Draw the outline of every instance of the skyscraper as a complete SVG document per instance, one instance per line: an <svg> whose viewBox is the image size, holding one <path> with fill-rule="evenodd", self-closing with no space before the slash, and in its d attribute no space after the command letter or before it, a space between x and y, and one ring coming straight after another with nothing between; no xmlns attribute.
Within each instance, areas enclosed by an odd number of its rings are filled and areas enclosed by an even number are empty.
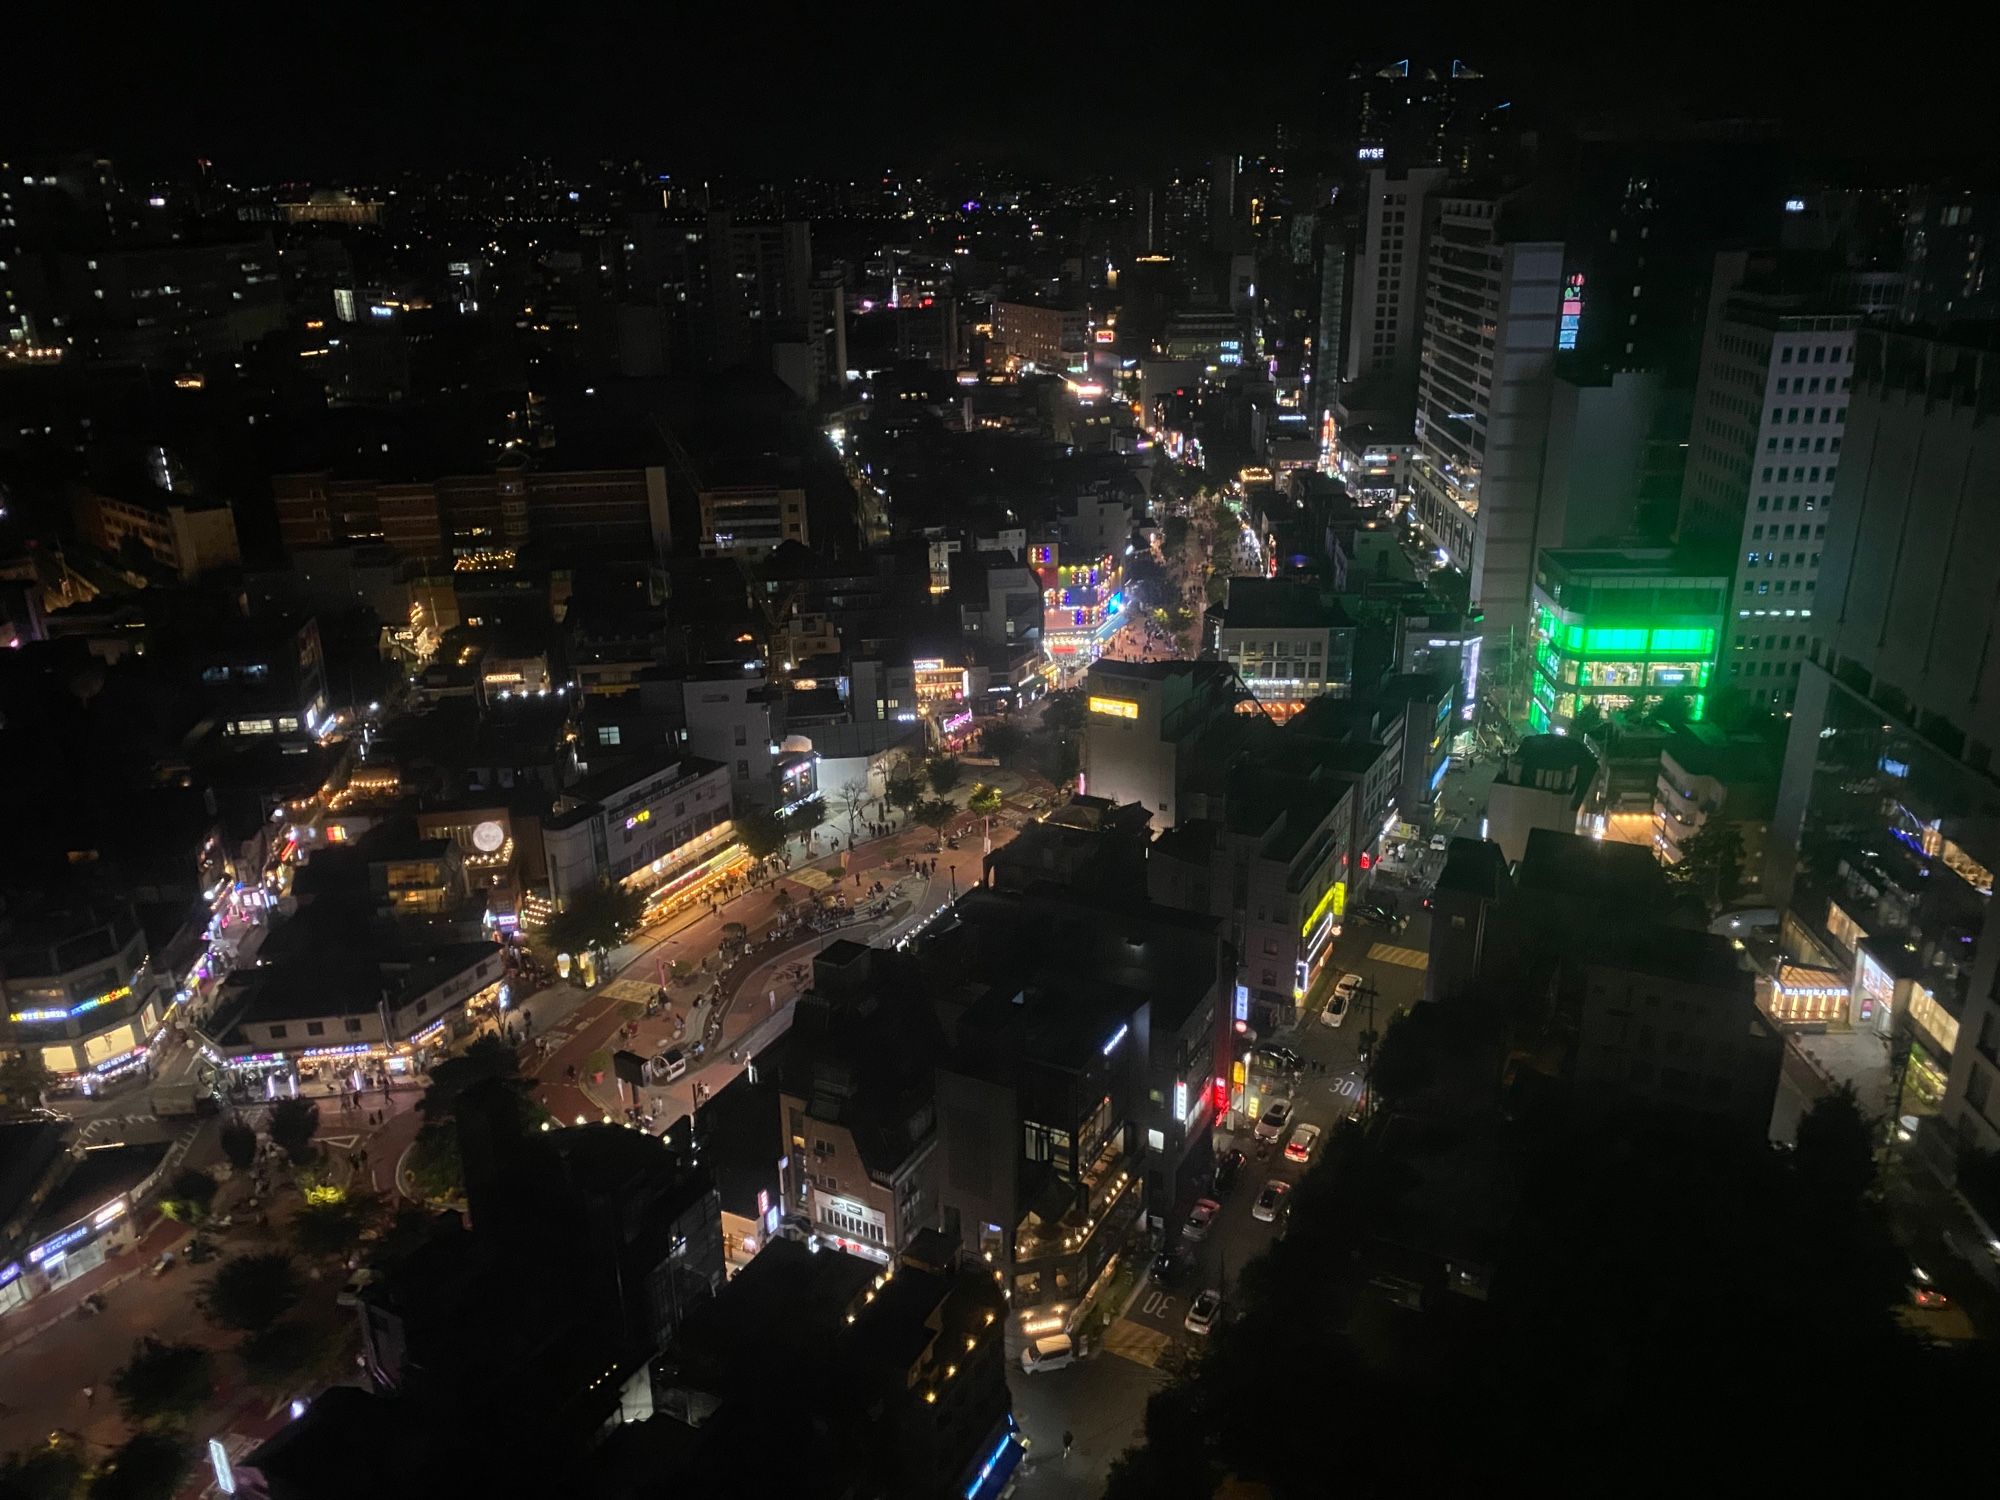
<svg viewBox="0 0 2000 1500"><path fill-rule="evenodd" d="M2000 1007L1993 994L2000 939L1992 901L1993 871L2000 866L2000 654L2000 598L1992 584L2000 559L2000 516L1986 500L2000 485L2000 360L1987 344L1863 329L1856 342L1849 410L1810 659L1802 668L1765 883L1794 916L1786 931L1805 963L1849 978L1852 1024L1909 1042L1905 1088L1940 1104L1942 1116L1919 1133L1949 1169L1960 1141L1988 1149L1999 1143Z"/></svg>
<svg viewBox="0 0 2000 1500"><path fill-rule="evenodd" d="M1732 605L1719 661L1719 681L1774 710L1789 709L1797 698L1797 678L1813 635L1821 563L1848 412L1858 316L1831 309L1823 299L1779 290L1755 290L1742 283L1743 256L1720 257L1718 283L1703 354L1683 497L1682 539L1733 546L1737 560Z"/></svg>
<svg viewBox="0 0 2000 1500"><path fill-rule="evenodd" d="M1440 197L1437 225L1430 237L1415 432L1414 519L1453 564L1469 571L1472 600L1486 610L1488 643L1502 643L1527 623L1551 386L1564 298L1562 242L1517 235L1507 199L1493 196Z"/></svg>

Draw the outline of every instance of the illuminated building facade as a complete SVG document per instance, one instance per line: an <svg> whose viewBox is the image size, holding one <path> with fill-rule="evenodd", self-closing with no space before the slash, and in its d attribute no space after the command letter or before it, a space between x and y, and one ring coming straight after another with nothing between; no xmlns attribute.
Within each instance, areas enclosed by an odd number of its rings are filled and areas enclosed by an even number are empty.
<svg viewBox="0 0 2000 1500"><path fill-rule="evenodd" d="M732 869L740 854L731 817L731 778L724 764L673 752L612 763L561 795L541 827L552 901L559 910L577 893L606 878L643 894L657 907Z"/></svg>
<svg viewBox="0 0 2000 1500"><path fill-rule="evenodd" d="M29 910L0 930L0 1002L4 1002L4 1028L0 1028L0 1047L38 1058L62 1089L94 1093L104 1084L143 1069L171 996L161 993L151 972L146 937L132 910L121 904Z"/></svg>
<svg viewBox="0 0 2000 1500"><path fill-rule="evenodd" d="M1080 665L1095 661L1122 624L1126 603L1122 588L1122 565L1115 554L1107 553L1072 562L1064 562L1058 544L1038 544L1030 548L1030 562L1044 593L1043 649L1052 660L1064 665Z"/></svg>
<svg viewBox="0 0 2000 1500"><path fill-rule="evenodd" d="M1583 708L1594 707L1606 714L1649 707L1672 695L1688 698L1688 720L1699 721L1704 715L1729 598L1731 578L1726 568L1702 567L1661 548L1623 551L1553 550L1541 553L1534 580L1532 637L1533 661L1527 718L1534 733L1567 728Z"/></svg>

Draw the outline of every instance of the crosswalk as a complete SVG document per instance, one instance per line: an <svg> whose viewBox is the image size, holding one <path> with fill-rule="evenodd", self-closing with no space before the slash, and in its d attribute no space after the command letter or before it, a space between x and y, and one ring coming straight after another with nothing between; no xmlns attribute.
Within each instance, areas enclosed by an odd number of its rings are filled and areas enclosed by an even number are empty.
<svg viewBox="0 0 2000 1500"><path fill-rule="evenodd" d="M1418 970L1428 969L1428 956L1425 951L1375 942L1368 950L1367 957L1372 960L1390 963Z"/></svg>
<svg viewBox="0 0 2000 1500"><path fill-rule="evenodd" d="M1104 1338L1102 1347L1105 1352L1118 1355L1148 1368L1158 1367L1165 1350L1173 1343L1169 1336L1121 1317L1113 1321Z"/></svg>

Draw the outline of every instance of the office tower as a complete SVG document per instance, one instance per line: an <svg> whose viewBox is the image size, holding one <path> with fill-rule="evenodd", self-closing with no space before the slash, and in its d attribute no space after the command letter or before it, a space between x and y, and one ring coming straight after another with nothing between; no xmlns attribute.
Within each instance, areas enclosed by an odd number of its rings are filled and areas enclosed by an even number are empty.
<svg viewBox="0 0 2000 1500"><path fill-rule="evenodd" d="M1238 178L1242 163L1238 155L1224 155L1212 160L1208 180L1209 195L1207 217L1209 238L1214 247L1226 251L1233 248L1237 227Z"/></svg>
<svg viewBox="0 0 2000 1500"><path fill-rule="evenodd" d="M1415 425L1414 518L1448 560L1469 572L1472 600L1485 608L1490 646L1505 652L1510 635L1526 626L1553 371L1564 299L1562 242L1526 236L1533 230L1506 199L1492 196L1440 196L1427 258L1422 357Z"/></svg>
<svg viewBox="0 0 2000 1500"><path fill-rule="evenodd" d="M1803 667L1769 850L1766 887L1789 913L1787 947L1849 992L1848 1021L1909 1043L1905 1093L1942 1101L1940 1118L1922 1125L1915 1146L1950 1171L1961 1142L1988 1150L2000 1144L2000 1100L1993 1097L2000 1018L1993 991L2000 936L1992 902L1993 870L2000 867L2000 793L1994 752L2000 744L2000 658L1989 647L2000 632L2000 521L1989 501L2000 483L2000 364L1987 341L1864 329L1857 338L1845 442L1825 556L1812 656Z"/></svg>
<svg viewBox="0 0 2000 1500"><path fill-rule="evenodd" d="M1718 259L1717 290L1706 338L1683 496L1681 534L1684 541L1733 546L1737 560L1730 616L1720 659L1720 681L1775 711L1789 709L1797 697L1797 678L1813 636L1821 563L1848 412L1858 317L1810 294L1780 290L1767 278L1747 277L1743 256Z"/></svg>
<svg viewBox="0 0 2000 1500"><path fill-rule="evenodd" d="M1907 214L1904 254L1906 276L1899 321L1932 328L2000 317L2000 260L1996 260L1995 227L2000 225L2000 194L1947 185L1929 188L1916 195Z"/></svg>
<svg viewBox="0 0 2000 1500"><path fill-rule="evenodd" d="M1435 217L1432 196L1445 182L1445 172L1436 168L1416 168L1401 174L1378 168L1368 174L1364 200L1364 217L1355 257L1351 307L1342 380L1360 391L1354 404L1372 409L1413 407L1422 334L1423 280L1428 231Z"/></svg>

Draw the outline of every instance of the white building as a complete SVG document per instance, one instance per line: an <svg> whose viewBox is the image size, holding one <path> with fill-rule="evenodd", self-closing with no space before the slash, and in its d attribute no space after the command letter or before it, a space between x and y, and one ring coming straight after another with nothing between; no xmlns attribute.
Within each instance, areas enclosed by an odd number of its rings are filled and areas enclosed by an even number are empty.
<svg viewBox="0 0 2000 1500"><path fill-rule="evenodd" d="M561 794L541 824L552 898L559 909L574 893L607 878L650 896L702 880L735 851L730 771L718 761L667 751L608 765Z"/></svg>
<svg viewBox="0 0 2000 1500"><path fill-rule="evenodd" d="M1727 260L1720 266L1704 345L1682 504L1683 536L1735 547L1733 601L1721 646L1717 679L1780 711L1794 706L1799 674L1818 633L1814 625L1820 568L1847 415L1859 316L1808 312L1804 298L1738 291Z"/></svg>
<svg viewBox="0 0 2000 1500"><path fill-rule="evenodd" d="M1505 201L1488 197L1444 197L1429 242L1412 480L1415 519L1453 564L1469 572L1472 600L1486 611L1488 641L1498 643L1527 623L1551 393L1563 300L1563 243L1508 239Z"/></svg>

